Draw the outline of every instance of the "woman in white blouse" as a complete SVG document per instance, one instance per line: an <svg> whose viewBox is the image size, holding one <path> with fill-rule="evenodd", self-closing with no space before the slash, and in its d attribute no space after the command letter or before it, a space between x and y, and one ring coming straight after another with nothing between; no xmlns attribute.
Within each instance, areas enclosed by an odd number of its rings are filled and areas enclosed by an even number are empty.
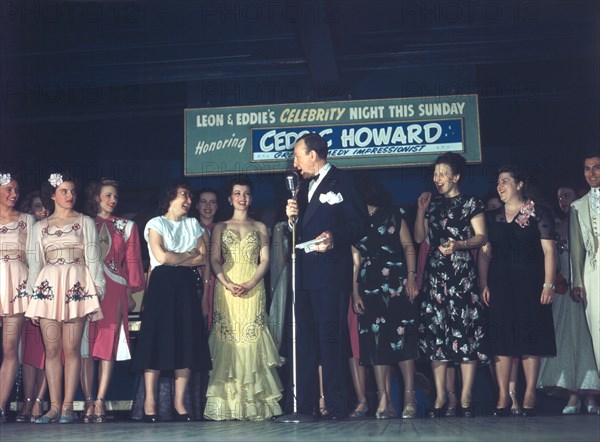
<svg viewBox="0 0 600 442"><path fill-rule="evenodd" d="M145 227L144 236L148 243L152 273L143 301L142 323L133 360L133 370L144 371L145 393L143 421L151 423L158 421L158 413L155 393L160 371L173 371L175 379L174 415L176 421L192 421L184 402L184 396L192 370L201 371L210 369L210 358L197 287L199 281L194 268L206 264L208 259L205 231L195 218L186 217L191 204L191 190L186 183L178 183L164 189L159 205L161 215L150 220Z"/></svg>

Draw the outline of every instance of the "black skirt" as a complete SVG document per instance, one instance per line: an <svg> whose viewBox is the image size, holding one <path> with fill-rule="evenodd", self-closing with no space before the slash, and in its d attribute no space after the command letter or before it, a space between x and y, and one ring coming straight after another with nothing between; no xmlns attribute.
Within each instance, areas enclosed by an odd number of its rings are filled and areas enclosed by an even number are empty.
<svg viewBox="0 0 600 442"><path fill-rule="evenodd" d="M140 329L131 368L135 371L148 369L157 370L170 370L187 368L197 371L211 370L211 362L207 335L198 294L196 273L191 267L157 266L152 271L148 288L144 296Z"/></svg>

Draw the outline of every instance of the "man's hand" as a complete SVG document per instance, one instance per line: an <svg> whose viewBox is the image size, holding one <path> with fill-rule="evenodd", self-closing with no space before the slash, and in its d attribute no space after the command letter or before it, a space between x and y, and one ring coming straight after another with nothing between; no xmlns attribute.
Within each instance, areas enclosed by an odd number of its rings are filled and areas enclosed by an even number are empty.
<svg viewBox="0 0 600 442"><path fill-rule="evenodd" d="M298 217L299 213L298 204L296 200L292 199L288 199L287 201L286 210L286 214L288 218L289 221L292 222Z"/></svg>
<svg viewBox="0 0 600 442"><path fill-rule="evenodd" d="M328 231L326 231L314 238L318 240L324 239L316 245L314 251L323 253L334 248L334 239L332 233Z"/></svg>

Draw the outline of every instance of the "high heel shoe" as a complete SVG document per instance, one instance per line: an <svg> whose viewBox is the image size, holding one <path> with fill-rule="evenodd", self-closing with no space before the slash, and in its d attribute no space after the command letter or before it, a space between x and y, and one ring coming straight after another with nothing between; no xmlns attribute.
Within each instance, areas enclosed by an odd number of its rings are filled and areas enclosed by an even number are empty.
<svg viewBox="0 0 600 442"><path fill-rule="evenodd" d="M357 403L354 410L348 417L352 419L353 418L365 418L369 410L368 404L366 400L362 400Z"/></svg>
<svg viewBox="0 0 600 442"><path fill-rule="evenodd" d="M37 418L34 422L36 424L46 424L53 423L58 421L60 417L59 411L57 407L51 406L49 411L45 414Z"/></svg>
<svg viewBox="0 0 600 442"><path fill-rule="evenodd" d="M475 414L473 405L471 404L465 407L461 404L460 411L460 415L463 417L467 418L471 418L475 417Z"/></svg>
<svg viewBox="0 0 600 442"><path fill-rule="evenodd" d="M537 411L535 407L535 406L531 407L523 407L521 412L521 416L526 417L534 417L537 415Z"/></svg>
<svg viewBox="0 0 600 442"><path fill-rule="evenodd" d="M577 402L573 405L568 405L563 408L562 413L562 414L567 415L579 414L581 406L581 401L577 397Z"/></svg>
<svg viewBox="0 0 600 442"><path fill-rule="evenodd" d="M32 413L31 410L33 407L33 399L31 398L25 398L21 411L15 418L15 422L20 423L30 422ZM30 410L27 412L22 411L28 408Z"/></svg>
<svg viewBox="0 0 600 442"><path fill-rule="evenodd" d="M508 406L505 407L497 408L496 407L492 414L495 417L507 417L511 415L511 408Z"/></svg>
<svg viewBox="0 0 600 442"><path fill-rule="evenodd" d="M30 418L30 423L34 423L37 419L43 415L43 398L37 398L36 397L35 402L33 406ZM40 411L36 414L35 410L37 409Z"/></svg>
<svg viewBox="0 0 600 442"><path fill-rule="evenodd" d="M64 407L63 406L61 415L58 421L59 424L72 424L74 421L74 416L73 409L68 407Z"/></svg>
<svg viewBox="0 0 600 442"><path fill-rule="evenodd" d="M590 405L588 404L586 408L587 408L588 413L591 414L600 415L600 406L593 404L595 405Z"/></svg>
<svg viewBox="0 0 600 442"><path fill-rule="evenodd" d="M84 410L83 423L87 424L96 422L95 410L95 406L94 401L92 397L86 397L85 399L84 406ZM90 412L91 409L91 414Z"/></svg>
<svg viewBox="0 0 600 442"><path fill-rule="evenodd" d="M405 390L404 395L404 403L402 413L401 415L402 419L412 419L416 417L416 405L415 390Z"/></svg>
<svg viewBox="0 0 600 442"><path fill-rule="evenodd" d="M456 409L457 401L456 392L452 391L447 391L448 399L448 405L445 414L446 417L456 417L457 415L457 407ZM454 397L451 401L450 397Z"/></svg>
<svg viewBox="0 0 600 442"><path fill-rule="evenodd" d="M173 417L175 422L190 422L192 421L191 416L187 412L183 414L179 414L176 409L173 409Z"/></svg>
<svg viewBox="0 0 600 442"><path fill-rule="evenodd" d="M94 401L95 413L95 423L105 423L107 420L107 418L105 406L105 402L104 398L97 398L95 402Z"/></svg>
<svg viewBox="0 0 600 442"><path fill-rule="evenodd" d="M514 391L509 391L509 395L511 399L512 403L510 410L512 415L514 416L518 416L522 414L522 408L518 405L517 391L512 390Z"/></svg>
<svg viewBox="0 0 600 442"><path fill-rule="evenodd" d="M150 415L146 414L144 410L142 418L142 422L147 423L157 423L159 422L158 417L158 415L154 414Z"/></svg>
<svg viewBox="0 0 600 442"><path fill-rule="evenodd" d="M437 404L437 399L434 404L434 408L430 409L426 412L426 417L431 418L440 418L446 416L447 406L447 400L440 406L436 406Z"/></svg>
<svg viewBox="0 0 600 442"><path fill-rule="evenodd" d="M388 401L386 396L386 400L385 403L386 405L384 409L377 409L375 415L376 419L390 419L391 417L388 407ZM385 391L377 391L378 398L385 394L387 397L387 392Z"/></svg>

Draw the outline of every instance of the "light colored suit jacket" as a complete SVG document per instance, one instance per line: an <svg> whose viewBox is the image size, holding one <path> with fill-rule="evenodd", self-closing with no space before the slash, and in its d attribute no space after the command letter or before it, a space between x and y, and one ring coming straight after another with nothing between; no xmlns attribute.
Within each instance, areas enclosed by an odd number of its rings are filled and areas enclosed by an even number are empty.
<svg viewBox="0 0 600 442"><path fill-rule="evenodd" d="M594 240L591 215L589 204L589 192L571 204L570 215L569 233L570 251L571 275L571 287L584 287L583 278L586 255L590 257L595 257L596 249L597 246Z"/></svg>

